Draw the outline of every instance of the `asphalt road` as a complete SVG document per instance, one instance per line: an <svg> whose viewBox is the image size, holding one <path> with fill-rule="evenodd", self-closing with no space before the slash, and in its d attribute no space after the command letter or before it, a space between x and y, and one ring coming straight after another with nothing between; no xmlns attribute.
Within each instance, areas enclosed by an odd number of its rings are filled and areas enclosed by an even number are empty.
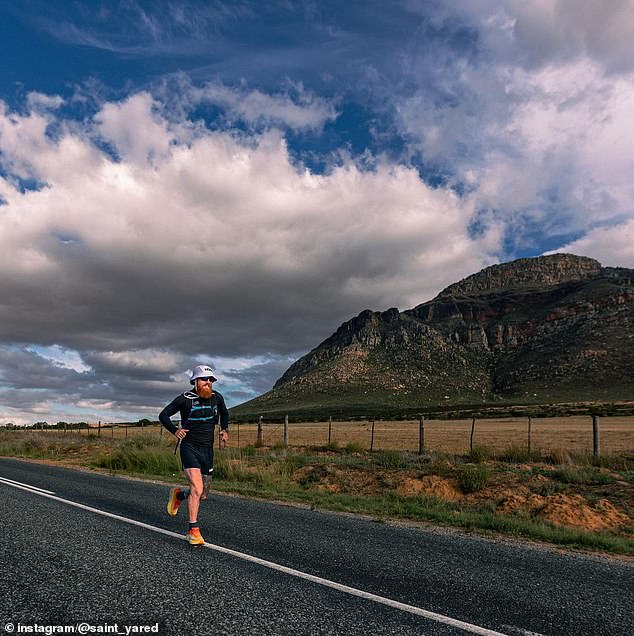
<svg viewBox="0 0 634 636"><path fill-rule="evenodd" d="M190 547L183 538L187 520L183 510L174 519L164 512L169 486L0 458L0 494L3 504L0 516L0 633L43 633L54 626L84 626L85 633L134 632L147 628L164 635L240 634L437 635L493 634L567 636L620 636L634 633L634 564L620 560L573 554L432 530L378 523L362 518L213 494L200 508L201 530L211 549ZM44 494L20 484L49 491Z"/></svg>

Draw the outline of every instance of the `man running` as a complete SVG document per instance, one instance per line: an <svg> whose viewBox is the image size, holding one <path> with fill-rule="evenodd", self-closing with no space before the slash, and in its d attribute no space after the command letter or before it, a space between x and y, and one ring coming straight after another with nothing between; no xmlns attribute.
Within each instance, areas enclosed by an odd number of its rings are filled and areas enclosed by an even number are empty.
<svg viewBox="0 0 634 636"><path fill-rule="evenodd" d="M213 470L214 427L220 422L220 440L226 443L228 438L229 414L222 395L212 389L212 383L217 381L212 369L207 364L194 367L190 381L195 391L187 391L177 397L161 411L159 417L160 423L179 440L182 465L189 484L189 489L172 488L167 506L168 514L175 516L180 505L186 498L188 503L189 526L187 537L191 545L204 545L204 540L201 534L197 519L200 500L204 497L204 477L210 476ZM179 412L182 426L178 429L169 418Z"/></svg>

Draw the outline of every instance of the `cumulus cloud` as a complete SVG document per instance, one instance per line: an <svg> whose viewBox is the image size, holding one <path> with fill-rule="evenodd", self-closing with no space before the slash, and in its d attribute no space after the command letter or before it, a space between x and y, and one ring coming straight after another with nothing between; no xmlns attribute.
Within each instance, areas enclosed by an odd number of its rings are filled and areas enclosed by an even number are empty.
<svg viewBox="0 0 634 636"><path fill-rule="evenodd" d="M0 264L4 273L0 287L5 302L0 309L0 338L6 342L57 345L79 352L90 373L59 369L51 377L76 373L79 399L144 405L175 390L194 357L258 357L249 369L229 368L227 378L235 384L248 379L261 390L265 373L277 372L298 352L311 348L344 321L364 307L413 306L445 285L486 263L489 236L474 242L467 229L473 210L452 191L427 187L415 169L379 161L372 171L362 170L351 160L336 166L326 174L316 174L292 164L283 135L274 129L251 135L212 131L186 120L175 122L163 116L159 100L140 92L118 103L105 103L92 120L79 124L56 120L60 132L53 138L46 133L54 115L35 111L20 115L3 108L0 114L0 141L6 170L27 174L46 185L24 191L8 177L0 178L1 207Z"/></svg>
<svg viewBox="0 0 634 636"><path fill-rule="evenodd" d="M590 231L581 238L562 247L559 251L587 255L600 261L603 265L634 268L634 251L632 247L634 243L634 218L625 222L611 227L598 228Z"/></svg>
<svg viewBox="0 0 634 636"><path fill-rule="evenodd" d="M422 66L429 75L425 61L410 55L408 70L416 89L396 97L397 121L408 138L412 152L420 152L424 160L441 165L451 181L471 194L474 207L480 210L483 218L505 227L507 254L534 249L547 235L560 244L602 225L633 216L634 185L627 176L634 168L634 159L629 142L629 131L634 128L634 82L632 46L634 30L634 2L616 2L607 7L604 3L549 0L537 4L509 1L501 3L482 1L445 11L445 20L459 18L478 28L479 42L477 56L455 55L423 84L415 81ZM439 94L445 94L445 106L439 106Z"/></svg>
<svg viewBox="0 0 634 636"><path fill-rule="evenodd" d="M610 72L631 71L634 67L634 3L630 0L617 0L607 3L595 0L545 0L535 3L527 3L520 0L508 0L501 2L474 3L467 11L478 11L482 17L486 16L485 25L503 24L513 39L512 46L503 43L499 33L493 33L485 28L484 35L497 52L511 57L518 63L527 66L537 67L557 62L566 62L585 57L595 60Z"/></svg>

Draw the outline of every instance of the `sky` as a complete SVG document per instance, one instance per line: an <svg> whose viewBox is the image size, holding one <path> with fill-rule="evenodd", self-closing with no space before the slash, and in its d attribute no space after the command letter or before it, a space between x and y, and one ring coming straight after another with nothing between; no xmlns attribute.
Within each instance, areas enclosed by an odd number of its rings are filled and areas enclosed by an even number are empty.
<svg viewBox="0 0 634 636"><path fill-rule="evenodd" d="M255 1L149 0L71 1L23 0L0 5L0 423L154 420L163 406L188 387L189 371L200 362L216 368L217 388L231 407L269 390L290 364L363 310L409 309L434 297L443 288L491 264L558 251L593 257L606 266L634 266L634 0L445 0Z"/></svg>

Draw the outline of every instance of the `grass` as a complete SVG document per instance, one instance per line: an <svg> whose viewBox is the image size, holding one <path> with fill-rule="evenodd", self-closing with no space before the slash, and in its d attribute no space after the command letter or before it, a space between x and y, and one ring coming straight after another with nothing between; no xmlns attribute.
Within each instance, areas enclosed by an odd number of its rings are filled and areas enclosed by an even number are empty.
<svg viewBox="0 0 634 636"><path fill-rule="evenodd" d="M551 474L553 478L565 484L608 484L615 482L615 476L597 471L585 466L563 466Z"/></svg>
<svg viewBox="0 0 634 636"><path fill-rule="evenodd" d="M169 477L180 472L180 461L171 449L172 447L156 437L144 436L122 441L113 452L100 454L95 460L94 464L98 467L107 469L113 472L120 472Z"/></svg>
<svg viewBox="0 0 634 636"><path fill-rule="evenodd" d="M531 452L524 448L513 445L495 454L494 457L500 461L512 463L523 463L530 462L532 458Z"/></svg>
<svg viewBox="0 0 634 636"><path fill-rule="evenodd" d="M86 438L74 433L66 433L50 438L40 433L28 431L30 432L1 432L0 437L0 456L13 456L29 458L50 459L61 459L74 452L78 452L86 442Z"/></svg>
<svg viewBox="0 0 634 636"><path fill-rule="evenodd" d="M423 455L389 449L370 453L351 443L344 446L335 445L297 449L280 446L229 448L216 452L213 488L217 490L273 500L295 502L331 510L373 515L377 520L406 519L462 528L469 531L492 532L570 547L634 555L634 524L609 531L594 531L554 524L525 509L501 514L493 487L501 483L505 488L516 489L525 484L530 491L545 497L573 492L583 494L591 504L604 492L634 519L634 504L631 493L623 500L625 489L634 484L634 455L626 453L594 459L591 454L554 450L526 455L524 450L513 446L498 451L481 445L468 454L429 452ZM173 441L153 435L140 435L126 439L90 438L73 433L49 435L45 432L0 431L0 455L65 461L115 472L169 480L182 479L179 461L173 452ZM463 493L461 498L451 499L424 493L406 495L398 488L404 479L421 480L427 476L439 477Z"/></svg>
<svg viewBox="0 0 634 636"><path fill-rule="evenodd" d="M489 459L491 454L488 448L483 446L476 446L470 451L469 456L471 460L477 463L481 463Z"/></svg>
<svg viewBox="0 0 634 636"><path fill-rule="evenodd" d="M484 489L489 482L491 477L490 470L485 466L478 464L466 464L457 468L457 483L462 492L468 494L478 492Z"/></svg>
<svg viewBox="0 0 634 636"><path fill-rule="evenodd" d="M370 455L369 458L372 464L383 468L400 470L404 470L419 467L422 461L416 455L397 451L391 451L378 451Z"/></svg>

